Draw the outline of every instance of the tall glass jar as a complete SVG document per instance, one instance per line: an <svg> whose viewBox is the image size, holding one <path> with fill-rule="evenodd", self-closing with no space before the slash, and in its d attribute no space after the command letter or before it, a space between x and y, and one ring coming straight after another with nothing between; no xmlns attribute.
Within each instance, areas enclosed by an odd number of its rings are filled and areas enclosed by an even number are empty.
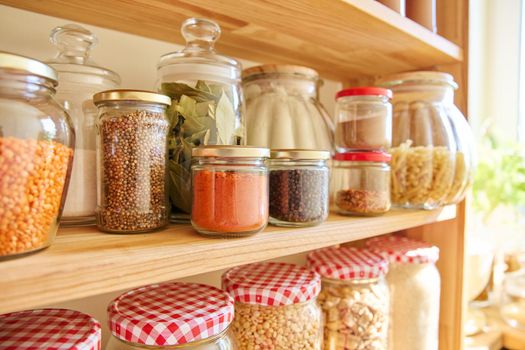
<svg viewBox="0 0 525 350"><path fill-rule="evenodd" d="M8 257L39 250L50 245L56 236L70 175L74 143L74 133L69 116L53 98L57 81L57 75L53 68L36 60L0 51L0 236L0 258Z"/></svg>
<svg viewBox="0 0 525 350"><path fill-rule="evenodd" d="M393 121L392 164L392 203L399 206L414 208L432 209L461 199L471 179L473 166L472 159L472 138L461 114L454 104L454 90L457 86L450 74L436 72L411 72L384 78L379 83L392 89L394 93L393 101L394 109Z"/></svg>
<svg viewBox="0 0 525 350"><path fill-rule="evenodd" d="M239 349L287 349L320 350L322 346L322 312L316 300L320 290L320 276L307 268L291 264L269 262L271 263L258 263L232 268L222 276L222 287L235 299L235 317L232 327Z"/></svg>
<svg viewBox="0 0 525 350"><path fill-rule="evenodd" d="M322 276L322 289L318 299L324 314L324 350L331 350L345 349L350 350L370 349L377 350L388 350L389 321L390 315L390 298L389 289L384 277L388 268L388 263L387 259L366 249L361 249L350 247L332 247L310 252L307 257L308 266Z"/></svg>
<svg viewBox="0 0 525 350"><path fill-rule="evenodd" d="M191 213L191 148L203 145L240 145L244 143L243 106L243 99L241 87L241 63L231 58L219 55L215 51L214 45L221 33L217 23L204 19L190 18L182 23L181 32L187 44L183 50L162 56L158 65L158 76L157 87L160 92L172 98L172 105L168 112L170 122L169 145L169 195L175 220L188 221Z"/></svg>
<svg viewBox="0 0 525 350"><path fill-rule="evenodd" d="M398 236L383 236L371 239L366 242L366 246L371 250L388 258L390 263L387 278L392 301L391 326L391 340L389 349L396 350L437 350L439 346L439 326L440 294L441 286L439 272L435 264L439 257L439 248L428 243Z"/></svg>
<svg viewBox="0 0 525 350"><path fill-rule="evenodd" d="M334 127L331 119L318 99L319 76L315 70L306 67L286 65L264 65L243 70L243 84L246 100L246 113L247 143L253 146L277 149L304 149L333 150L333 135Z"/></svg>
<svg viewBox="0 0 525 350"><path fill-rule="evenodd" d="M103 231L118 233L134 233L151 231L167 226L169 207L166 188L167 143L168 125L166 110L172 101L169 97L151 92L136 90L110 90L95 94L93 99L99 110L99 118L97 126L97 186L98 190L96 215L98 228Z"/></svg>
<svg viewBox="0 0 525 350"><path fill-rule="evenodd" d="M108 307L109 327L112 335L105 350L237 350L237 346L230 328L234 313L233 299L226 293L214 287L202 284L173 282L172 283L156 284L135 289L125 293L113 300Z"/></svg>
<svg viewBox="0 0 525 350"><path fill-rule="evenodd" d="M76 133L75 146L75 154L70 183L61 221L62 225L79 225L94 224L95 220L96 196L96 123L97 111L92 99L93 94L100 91L117 88L120 83L120 77L115 73L107 69L100 67L90 59L91 50L97 43L96 36L86 29L74 23L54 28L50 36L51 41L56 47L58 51L55 58L47 61L58 73L59 84L56 90L56 100L61 103L70 116Z"/></svg>

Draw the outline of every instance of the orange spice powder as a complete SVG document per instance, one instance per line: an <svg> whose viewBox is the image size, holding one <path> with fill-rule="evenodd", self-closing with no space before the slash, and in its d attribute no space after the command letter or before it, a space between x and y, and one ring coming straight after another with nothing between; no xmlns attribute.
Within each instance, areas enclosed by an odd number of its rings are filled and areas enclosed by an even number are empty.
<svg viewBox="0 0 525 350"><path fill-rule="evenodd" d="M268 219L268 178L266 174L251 172L221 171L217 172L208 170L197 170L193 178L193 192L192 223L200 231L206 231L224 233L242 233L255 232L265 227Z"/></svg>

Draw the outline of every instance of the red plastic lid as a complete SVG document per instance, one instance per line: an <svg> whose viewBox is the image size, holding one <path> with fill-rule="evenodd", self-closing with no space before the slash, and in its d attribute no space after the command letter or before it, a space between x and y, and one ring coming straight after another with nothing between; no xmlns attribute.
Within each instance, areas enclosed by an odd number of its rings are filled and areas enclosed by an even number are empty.
<svg viewBox="0 0 525 350"><path fill-rule="evenodd" d="M333 160L346 161L359 161L380 162L391 162L391 155L385 152L348 152L346 153L339 153L334 156Z"/></svg>
<svg viewBox="0 0 525 350"><path fill-rule="evenodd" d="M429 243L405 237L397 236L382 236L370 239L366 242L366 246L371 250L383 255L388 258L390 262L397 263L417 264L434 263L439 259L439 248Z"/></svg>
<svg viewBox="0 0 525 350"><path fill-rule="evenodd" d="M336 95L336 99L347 96L371 96L369 95L378 96L385 96L391 99L393 96L392 90L378 87L353 87L355 88L350 88L339 91Z"/></svg>

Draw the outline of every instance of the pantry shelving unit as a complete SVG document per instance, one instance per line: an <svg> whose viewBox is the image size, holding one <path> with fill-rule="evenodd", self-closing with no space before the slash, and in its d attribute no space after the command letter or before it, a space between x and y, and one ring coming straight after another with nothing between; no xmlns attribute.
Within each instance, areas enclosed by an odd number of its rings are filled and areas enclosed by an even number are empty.
<svg viewBox="0 0 525 350"><path fill-rule="evenodd" d="M122 0L0 0L0 4L171 42L182 43L178 28L183 19L194 16L213 19L221 25L223 33L217 49L226 54L259 62L286 63L305 65L317 69L323 77L341 81L348 85L369 80L372 76L417 69L437 69L451 72L460 86L455 102L467 116L468 0L438 0L438 35L372 0ZM333 215L322 226L298 229L268 228L265 232L250 238L226 240L206 239L195 234L189 226L175 226L154 234L128 235L110 235L99 233L93 228L61 229L55 243L47 250L24 258L0 263L0 313L39 306L138 286L143 284L185 277L241 264L289 255L335 244L350 243L365 238L398 231L410 236L424 239L439 246L442 254L438 264L442 279L440 326L440 349L457 350L463 348L463 277L465 208L463 204L434 211L395 210L382 217L368 218L346 218Z"/></svg>

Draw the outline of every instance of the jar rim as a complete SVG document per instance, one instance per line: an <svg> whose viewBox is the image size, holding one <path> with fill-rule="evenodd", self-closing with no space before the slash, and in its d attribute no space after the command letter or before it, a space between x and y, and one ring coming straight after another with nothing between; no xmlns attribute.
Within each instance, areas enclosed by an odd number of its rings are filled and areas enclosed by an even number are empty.
<svg viewBox="0 0 525 350"><path fill-rule="evenodd" d="M352 87L354 88L349 88L341 90L336 94L336 100L345 97L359 96L382 97L386 97L392 100L393 94L392 90L384 88L378 87Z"/></svg>
<svg viewBox="0 0 525 350"><path fill-rule="evenodd" d="M244 69L242 72L242 79L254 80L259 78L266 77L269 75L276 76L306 78L306 79L317 80L319 76L318 72L314 69L298 65L290 65L282 64L284 65L274 64L266 64Z"/></svg>
<svg viewBox="0 0 525 350"><path fill-rule="evenodd" d="M47 64L35 59L28 57L3 51L0 51L0 69L10 69L27 73L42 77L43 78L48 79L53 82L53 86L58 86L58 76L56 70Z"/></svg>
<svg viewBox="0 0 525 350"><path fill-rule="evenodd" d="M339 161L354 161L375 162L391 162L392 157L389 153L383 152L347 152L345 153L339 153L335 155L333 159Z"/></svg>
<svg viewBox="0 0 525 350"><path fill-rule="evenodd" d="M192 149L192 157L213 157L236 158L268 158L270 155L270 149L266 148L257 147L249 146L236 146L214 145L204 146L197 147Z"/></svg>
<svg viewBox="0 0 525 350"><path fill-rule="evenodd" d="M108 90L97 93L93 97L93 101L95 105L99 105L105 102L128 101L147 102L160 104L170 106L171 104L171 98L168 96L150 91L142 90L120 89L116 89L112 90Z"/></svg>
<svg viewBox="0 0 525 350"><path fill-rule="evenodd" d="M380 86L393 88L400 85L411 84L420 84L443 85L449 86L455 89L458 89L458 84L454 81L454 77L448 73L436 71L417 71L413 72L409 72L401 73L383 77L376 80L376 84Z"/></svg>
<svg viewBox="0 0 525 350"><path fill-rule="evenodd" d="M276 159L299 160L329 160L331 155L330 151L326 150L302 149L272 149L270 155L270 159Z"/></svg>

